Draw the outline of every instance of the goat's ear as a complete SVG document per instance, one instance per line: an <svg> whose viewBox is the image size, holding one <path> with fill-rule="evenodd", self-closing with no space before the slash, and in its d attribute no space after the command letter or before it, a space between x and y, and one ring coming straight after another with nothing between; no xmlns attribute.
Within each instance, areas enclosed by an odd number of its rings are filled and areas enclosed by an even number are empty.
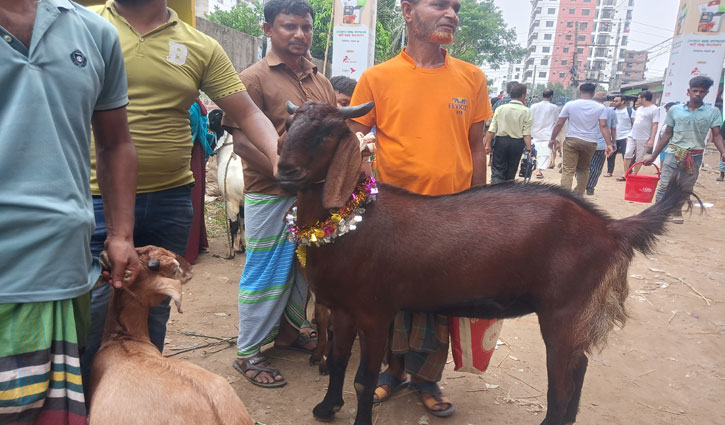
<svg viewBox="0 0 725 425"><path fill-rule="evenodd" d="M326 209L334 209L343 207L351 195L354 190L361 171L362 157L357 138L351 131L346 131L342 135L339 141L327 172L323 193L322 205Z"/></svg>
<svg viewBox="0 0 725 425"><path fill-rule="evenodd" d="M181 307L181 283L179 280L159 276L155 277L152 285L154 292L171 297L175 304L179 313L183 313Z"/></svg>

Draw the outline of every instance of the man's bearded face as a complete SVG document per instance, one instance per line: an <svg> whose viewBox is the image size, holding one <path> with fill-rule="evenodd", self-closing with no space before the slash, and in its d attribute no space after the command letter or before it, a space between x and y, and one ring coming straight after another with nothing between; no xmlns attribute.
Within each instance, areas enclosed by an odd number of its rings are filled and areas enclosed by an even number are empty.
<svg viewBox="0 0 725 425"><path fill-rule="evenodd" d="M443 11L425 7L420 7L424 1L421 1L415 11L411 28L416 38L436 44L446 45L452 43L455 39L454 35L459 22L456 15L451 16Z"/></svg>

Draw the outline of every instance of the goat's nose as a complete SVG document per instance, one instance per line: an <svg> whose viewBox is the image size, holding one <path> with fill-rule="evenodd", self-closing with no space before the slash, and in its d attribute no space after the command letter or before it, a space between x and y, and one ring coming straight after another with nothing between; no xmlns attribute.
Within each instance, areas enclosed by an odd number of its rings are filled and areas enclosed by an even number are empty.
<svg viewBox="0 0 725 425"><path fill-rule="evenodd" d="M286 166L280 165L278 169L278 175L281 179L290 180L296 180L300 178L303 173L303 168L296 166Z"/></svg>

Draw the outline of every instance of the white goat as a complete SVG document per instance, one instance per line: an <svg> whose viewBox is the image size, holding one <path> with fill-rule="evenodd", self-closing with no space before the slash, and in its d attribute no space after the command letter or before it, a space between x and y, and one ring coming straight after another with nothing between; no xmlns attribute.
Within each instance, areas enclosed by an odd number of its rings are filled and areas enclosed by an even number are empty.
<svg viewBox="0 0 725 425"><path fill-rule="evenodd" d="M162 302L169 295L181 311L181 284L191 279L191 265L182 258L162 248L149 246L137 249L142 270L133 284L121 290L115 288L110 303L101 347L93 361L90 383L90 425L107 425L165 424L184 425L210 424L217 425L252 425L253 422L244 405L225 379L189 362L163 357L149 339L148 326L149 308ZM104 252L101 257L102 264L108 270L108 259Z"/></svg>
<svg viewBox="0 0 725 425"><path fill-rule="evenodd" d="M219 140L217 144L217 173L219 189L225 202L225 206L229 222L230 235L229 236L229 252L227 258L233 258L236 252L244 252L245 248L245 239L243 218L244 194L244 179L241 158L233 152L233 140L231 134L224 132L224 134ZM237 248L235 251L235 243Z"/></svg>

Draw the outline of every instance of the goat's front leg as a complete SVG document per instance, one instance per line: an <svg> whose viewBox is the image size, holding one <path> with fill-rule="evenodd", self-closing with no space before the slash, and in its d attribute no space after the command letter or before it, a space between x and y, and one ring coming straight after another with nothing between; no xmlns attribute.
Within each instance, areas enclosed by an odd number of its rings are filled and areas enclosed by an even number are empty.
<svg viewBox="0 0 725 425"><path fill-rule="evenodd" d="M333 346L329 357L327 363L330 378L327 392L323 401L313 408L313 414L316 419L323 421L330 421L334 417L335 413L341 409L344 403L342 395L345 373L353 343L356 335L356 331L353 320L350 316L339 310L334 310L331 315L331 319L334 332L332 339Z"/></svg>
<svg viewBox="0 0 725 425"><path fill-rule="evenodd" d="M382 361L384 357L389 328L386 321L382 323L375 323L365 328L360 328L360 334L361 356L360 365L356 378L355 387L358 397L358 411L354 425L372 425L372 409L374 397L374 393L377 383Z"/></svg>

